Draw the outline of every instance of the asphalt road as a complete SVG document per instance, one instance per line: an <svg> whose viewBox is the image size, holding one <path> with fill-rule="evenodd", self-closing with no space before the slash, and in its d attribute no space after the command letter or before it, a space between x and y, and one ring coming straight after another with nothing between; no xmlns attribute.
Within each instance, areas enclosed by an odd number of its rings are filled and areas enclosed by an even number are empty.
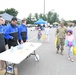
<svg viewBox="0 0 76 75"><path fill-rule="evenodd" d="M42 45L36 50L36 53L39 54L40 58L40 61L38 62L36 62L34 56L32 56L27 59L26 59L18 65L18 67L19 75L76 75L76 56L72 57L74 58L74 62L71 62L71 61L67 59L68 55L67 50L68 52L68 48L65 47L64 54L65 55L57 54L56 53L56 48L54 44L55 37L55 33L56 29L55 28L51 28L50 31L50 43L46 43L42 41ZM38 42L36 36L37 38L37 31L33 31L29 30L29 40L33 42ZM76 28L72 28L72 29L74 32L75 40L76 38Z"/></svg>

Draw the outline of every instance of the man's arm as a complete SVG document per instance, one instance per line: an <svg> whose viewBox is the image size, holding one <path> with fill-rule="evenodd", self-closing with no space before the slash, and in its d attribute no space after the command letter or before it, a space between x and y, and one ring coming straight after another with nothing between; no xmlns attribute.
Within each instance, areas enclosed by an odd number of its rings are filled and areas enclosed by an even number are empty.
<svg viewBox="0 0 76 75"><path fill-rule="evenodd" d="M18 36L19 40L22 40L21 32L22 30L20 26L18 28Z"/></svg>
<svg viewBox="0 0 76 75"><path fill-rule="evenodd" d="M28 41L28 29L26 29L27 34L26 37L26 41Z"/></svg>
<svg viewBox="0 0 76 75"><path fill-rule="evenodd" d="M59 34L59 29L57 27L55 36L57 36L58 32Z"/></svg>
<svg viewBox="0 0 76 75"><path fill-rule="evenodd" d="M9 36L10 32L10 28L8 27L6 27L6 29L4 33L4 37L7 39L13 39L13 38L10 34Z"/></svg>
<svg viewBox="0 0 76 75"><path fill-rule="evenodd" d="M66 35L68 31L66 27L65 30Z"/></svg>

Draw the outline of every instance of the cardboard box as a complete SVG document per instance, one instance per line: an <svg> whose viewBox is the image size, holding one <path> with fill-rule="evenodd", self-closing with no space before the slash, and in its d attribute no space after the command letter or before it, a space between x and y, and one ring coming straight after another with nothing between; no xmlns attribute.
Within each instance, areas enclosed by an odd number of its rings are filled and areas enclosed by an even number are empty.
<svg viewBox="0 0 76 75"><path fill-rule="evenodd" d="M5 68L4 70L0 70L0 75L4 75L5 73ZM15 75L18 75L18 69L17 68L13 69L15 70ZM9 75L11 74L7 74L5 75Z"/></svg>

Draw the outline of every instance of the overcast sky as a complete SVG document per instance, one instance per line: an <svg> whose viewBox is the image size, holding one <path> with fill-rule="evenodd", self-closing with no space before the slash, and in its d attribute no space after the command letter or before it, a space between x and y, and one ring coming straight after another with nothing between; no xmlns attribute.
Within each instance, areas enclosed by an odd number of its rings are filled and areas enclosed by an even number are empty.
<svg viewBox="0 0 76 75"><path fill-rule="evenodd" d="M33 13L43 13L44 9L44 0L0 0L0 10L5 10L7 8L15 8L19 13L17 17L22 19L22 18L26 17L25 18L29 15L29 13L35 14ZM52 10L53 8L54 10L54 11L58 13L59 15L60 20L62 18L66 20L74 20L75 19L76 21L76 0L45 0L45 13L47 13L47 12Z"/></svg>

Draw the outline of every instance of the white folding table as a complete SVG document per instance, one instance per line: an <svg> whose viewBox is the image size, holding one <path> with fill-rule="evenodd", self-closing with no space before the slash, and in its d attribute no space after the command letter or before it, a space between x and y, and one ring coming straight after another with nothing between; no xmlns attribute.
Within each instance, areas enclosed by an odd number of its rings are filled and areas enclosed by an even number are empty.
<svg viewBox="0 0 76 75"><path fill-rule="evenodd" d="M25 42L27 43L22 44L22 48L21 49L17 49L20 47L17 46L13 48L13 51L10 50L12 49L9 49L2 53L0 53L0 60L6 61L5 62L6 66L6 70L5 75L8 73L7 68L8 67L7 62L10 62L11 66L12 64L13 70L12 75L15 75L14 69L14 65L17 64L21 63L22 61L31 55L35 55L35 57L37 60L38 61L39 61L38 57L36 55L35 51L40 45L41 47L41 43Z"/></svg>

